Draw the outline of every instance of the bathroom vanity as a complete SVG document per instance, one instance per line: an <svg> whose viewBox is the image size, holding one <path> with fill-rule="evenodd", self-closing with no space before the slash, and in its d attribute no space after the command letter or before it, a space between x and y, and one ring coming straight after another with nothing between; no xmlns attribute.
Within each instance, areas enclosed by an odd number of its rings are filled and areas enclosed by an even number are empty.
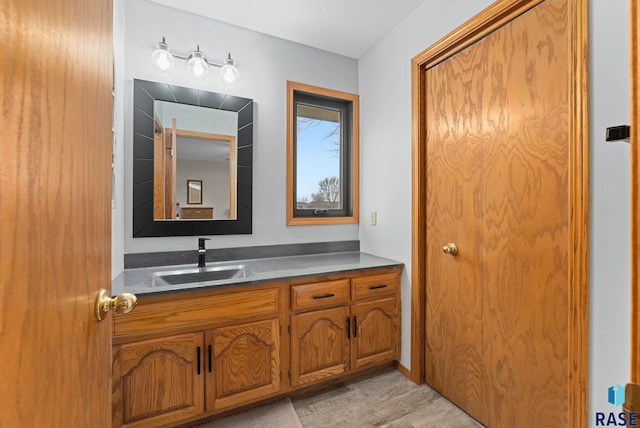
<svg viewBox="0 0 640 428"><path fill-rule="evenodd" d="M199 270L194 265L127 270L114 281L113 294L129 291L138 295L138 306L130 313L113 315L113 426L146 427L178 424L192 422L255 403L334 382L361 372L387 366L399 357L400 341L400 263L356 252L213 263Z"/></svg>

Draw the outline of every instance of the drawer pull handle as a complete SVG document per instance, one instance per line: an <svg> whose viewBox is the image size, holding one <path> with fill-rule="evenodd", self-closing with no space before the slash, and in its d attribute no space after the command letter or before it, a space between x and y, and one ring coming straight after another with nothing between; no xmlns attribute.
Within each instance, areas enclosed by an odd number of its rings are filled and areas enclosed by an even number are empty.
<svg viewBox="0 0 640 428"><path fill-rule="evenodd" d="M378 289L382 289L387 287L387 285L379 285L375 286L370 286L369 289L372 290Z"/></svg>
<svg viewBox="0 0 640 428"><path fill-rule="evenodd" d="M211 373L212 371L212 345L208 345L208 372Z"/></svg>
<svg viewBox="0 0 640 428"><path fill-rule="evenodd" d="M314 301L315 300L319 299L323 299L333 297L336 295L333 293L327 293L329 294L319 295L313 296Z"/></svg>
<svg viewBox="0 0 640 428"><path fill-rule="evenodd" d="M351 330L350 318L348 317L346 318L347 324L347 339L350 339L350 328Z"/></svg>
<svg viewBox="0 0 640 428"><path fill-rule="evenodd" d="M197 375L200 375L201 371L201 347L197 347Z"/></svg>

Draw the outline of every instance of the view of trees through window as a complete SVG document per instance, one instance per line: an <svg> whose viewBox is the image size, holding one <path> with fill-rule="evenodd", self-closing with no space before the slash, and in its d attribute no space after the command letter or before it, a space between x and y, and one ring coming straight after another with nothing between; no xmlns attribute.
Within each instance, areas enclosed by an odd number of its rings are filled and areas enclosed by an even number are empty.
<svg viewBox="0 0 640 428"><path fill-rule="evenodd" d="M297 209L341 209L341 145L340 112L334 110L301 104L297 105L296 183Z"/></svg>

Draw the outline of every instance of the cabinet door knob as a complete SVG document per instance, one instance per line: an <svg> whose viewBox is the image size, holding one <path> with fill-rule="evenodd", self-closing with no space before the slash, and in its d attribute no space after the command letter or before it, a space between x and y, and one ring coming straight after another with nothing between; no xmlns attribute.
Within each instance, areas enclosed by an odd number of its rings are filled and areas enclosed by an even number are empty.
<svg viewBox="0 0 640 428"><path fill-rule="evenodd" d="M452 255L456 255L458 253L458 249L456 244L454 243L449 243L443 247L443 252L446 254Z"/></svg>
<svg viewBox="0 0 640 428"><path fill-rule="evenodd" d="M101 289L98 293L95 303L95 312L96 316L99 321L103 320L106 315L109 311L113 311L124 314L131 312L135 307L137 303L137 297L131 293L123 293L113 298L112 299L106 289Z"/></svg>

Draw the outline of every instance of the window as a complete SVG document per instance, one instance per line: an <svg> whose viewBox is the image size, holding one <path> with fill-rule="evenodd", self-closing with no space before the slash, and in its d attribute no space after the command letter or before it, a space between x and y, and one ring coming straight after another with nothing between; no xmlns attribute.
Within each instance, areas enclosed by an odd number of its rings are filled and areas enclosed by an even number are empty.
<svg viewBox="0 0 640 428"><path fill-rule="evenodd" d="M287 81L287 225L358 223L358 99L357 95Z"/></svg>

